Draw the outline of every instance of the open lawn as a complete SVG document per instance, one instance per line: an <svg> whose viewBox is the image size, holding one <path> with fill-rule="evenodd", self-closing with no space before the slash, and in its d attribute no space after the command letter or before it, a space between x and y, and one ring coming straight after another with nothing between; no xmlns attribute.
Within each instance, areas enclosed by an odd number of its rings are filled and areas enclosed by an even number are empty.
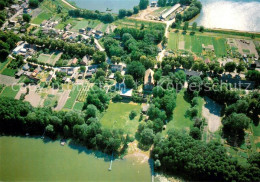
<svg viewBox="0 0 260 182"><path fill-rule="evenodd" d="M15 98L16 94L19 92L20 86L21 85L16 85L12 86L6 86L0 95L0 97L6 97Z"/></svg>
<svg viewBox="0 0 260 182"><path fill-rule="evenodd" d="M169 129L173 128L178 130L182 130L189 131L190 126L192 126L194 122L188 117L186 116L186 112L191 106L191 105L185 97L185 90L183 89L177 94L176 105L176 106L173 112L173 118L167 125L166 131L162 132L166 134ZM198 116L199 115L201 115L202 110L203 100L200 96L199 98L199 103L197 107L199 112Z"/></svg>
<svg viewBox="0 0 260 182"><path fill-rule="evenodd" d="M47 94L46 100L45 98L43 105L44 103L44 107L54 107L56 102L57 100L58 102L58 97L54 95L49 94L48 96Z"/></svg>
<svg viewBox="0 0 260 182"><path fill-rule="evenodd" d="M84 103L85 102L75 102L73 109L76 110L81 111L83 109Z"/></svg>
<svg viewBox="0 0 260 182"><path fill-rule="evenodd" d="M7 64L10 60L7 59L7 60L0 62L0 74L2 70Z"/></svg>
<svg viewBox="0 0 260 182"><path fill-rule="evenodd" d="M111 102L103 117L101 119L101 123L103 127L107 128L122 129L128 134L134 135L137 129L139 122L140 113L141 109L141 105L134 103L127 103L119 102L115 103ZM129 115L131 111L136 111L137 115L133 120L131 120L129 119Z"/></svg>
<svg viewBox="0 0 260 182"><path fill-rule="evenodd" d="M38 58L39 63L40 62L47 63L50 58L50 55L42 54L40 54Z"/></svg>
<svg viewBox="0 0 260 182"><path fill-rule="evenodd" d="M2 72L1 74L3 75L12 76L10 77L15 77L16 71L18 70L15 69L5 68Z"/></svg>
<svg viewBox="0 0 260 182"><path fill-rule="evenodd" d="M40 24L45 20L47 20L53 16L51 13L47 12L44 12L40 13L37 17L32 20L32 23L35 24Z"/></svg>

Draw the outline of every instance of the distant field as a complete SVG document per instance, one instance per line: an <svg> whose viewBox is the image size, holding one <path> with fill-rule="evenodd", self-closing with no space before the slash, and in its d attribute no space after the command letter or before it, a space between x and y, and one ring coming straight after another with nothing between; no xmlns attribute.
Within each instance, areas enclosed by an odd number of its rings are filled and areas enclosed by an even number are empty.
<svg viewBox="0 0 260 182"><path fill-rule="evenodd" d="M0 97L6 97L15 98L15 97L19 91L20 87L20 85L14 85L13 87L11 86L6 86L0 95Z"/></svg>
<svg viewBox="0 0 260 182"><path fill-rule="evenodd" d="M110 103L109 106L101 120L101 123L103 127L108 128L123 129L126 133L134 135L137 129L139 122L138 120L140 116L141 106L141 105L134 103L127 103L120 102L116 103ZM129 117L130 112L134 110L139 114L132 120L130 120Z"/></svg>
<svg viewBox="0 0 260 182"><path fill-rule="evenodd" d="M45 20L47 20L53 16L51 13L45 12L41 12L43 13L40 13L37 17L32 20L32 23L36 24L40 24Z"/></svg>
<svg viewBox="0 0 260 182"><path fill-rule="evenodd" d="M215 53L217 57L227 56L227 50L226 39L224 38L214 37L198 35L192 35L194 36L188 35L183 35L180 33L175 33L171 32L169 35L168 48L173 50L177 50L181 48L179 48L179 43L182 41L184 41L184 46L185 50L191 51L197 54L201 54L203 52L202 45L203 43L205 46L212 45L214 46Z"/></svg>

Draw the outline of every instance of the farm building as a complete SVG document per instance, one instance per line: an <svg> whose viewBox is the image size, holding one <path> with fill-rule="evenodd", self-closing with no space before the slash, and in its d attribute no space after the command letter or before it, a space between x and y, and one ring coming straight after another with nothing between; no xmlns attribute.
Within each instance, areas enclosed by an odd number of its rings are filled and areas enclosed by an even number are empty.
<svg viewBox="0 0 260 182"><path fill-rule="evenodd" d="M156 7L157 6L157 2L156 1L152 1L150 5L150 7Z"/></svg>
<svg viewBox="0 0 260 182"><path fill-rule="evenodd" d="M170 9L164 13L160 16L160 19L165 19L171 14L177 10L177 9L181 7L181 6L179 3L175 5Z"/></svg>
<svg viewBox="0 0 260 182"><path fill-rule="evenodd" d="M80 63L81 65L85 65L85 66L89 64L89 60L87 56L84 56L81 61Z"/></svg>

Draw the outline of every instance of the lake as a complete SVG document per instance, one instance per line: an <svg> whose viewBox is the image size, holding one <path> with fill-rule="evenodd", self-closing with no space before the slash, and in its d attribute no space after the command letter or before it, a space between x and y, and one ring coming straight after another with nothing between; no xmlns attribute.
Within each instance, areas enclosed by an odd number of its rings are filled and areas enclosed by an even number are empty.
<svg viewBox="0 0 260 182"><path fill-rule="evenodd" d="M202 12L195 21L200 25L210 28L218 28L231 29L247 31L260 31L260 0L199 0L202 2L203 6Z"/></svg>
<svg viewBox="0 0 260 182"><path fill-rule="evenodd" d="M138 5L140 0L70 0L71 2L75 2L78 7L91 10L98 10L104 12L105 12L107 8L112 9L113 14L114 13L118 13L119 11L119 9L130 9L132 10L134 6Z"/></svg>
<svg viewBox="0 0 260 182"><path fill-rule="evenodd" d="M151 181L151 170L148 162L144 162L136 156L130 156L123 160L113 160L112 171L108 171L110 163L110 156L97 152L95 153L83 147L65 145L64 147L60 145L59 141L55 141L43 142L43 140L35 138L7 137L0 137L0 181L147 181Z"/></svg>

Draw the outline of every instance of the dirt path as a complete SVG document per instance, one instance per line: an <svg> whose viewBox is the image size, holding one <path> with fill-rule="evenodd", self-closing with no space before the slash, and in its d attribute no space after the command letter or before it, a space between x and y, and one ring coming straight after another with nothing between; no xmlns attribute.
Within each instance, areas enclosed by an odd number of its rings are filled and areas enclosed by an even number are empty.
<svg viewBox="0 0 260 182"><path fill-rule="evenodd" d="M77 9L77 8L73 6L65 0L62 0L62 2L69 6L73 9Z"/></svg>
<svg viewBox="0 0 260 182"><path fill-rule="evenodd" d="M57 111L62 109L64 106L69 96L70 92L70 90L65 90L60 97L60 99L59 99L57 107L54 109L57 110Z"/></svg>
<svg viewBox="0 0 260 182"><path fill-rule="evenodd" d="M207 123L208 121L208 128L210 132L216 132L222 124L221 121L221 112L222 106L218 104L214 101L207 97L205 97L205 103L202 108L202 114L204 118L205 116Z"/></svg>

